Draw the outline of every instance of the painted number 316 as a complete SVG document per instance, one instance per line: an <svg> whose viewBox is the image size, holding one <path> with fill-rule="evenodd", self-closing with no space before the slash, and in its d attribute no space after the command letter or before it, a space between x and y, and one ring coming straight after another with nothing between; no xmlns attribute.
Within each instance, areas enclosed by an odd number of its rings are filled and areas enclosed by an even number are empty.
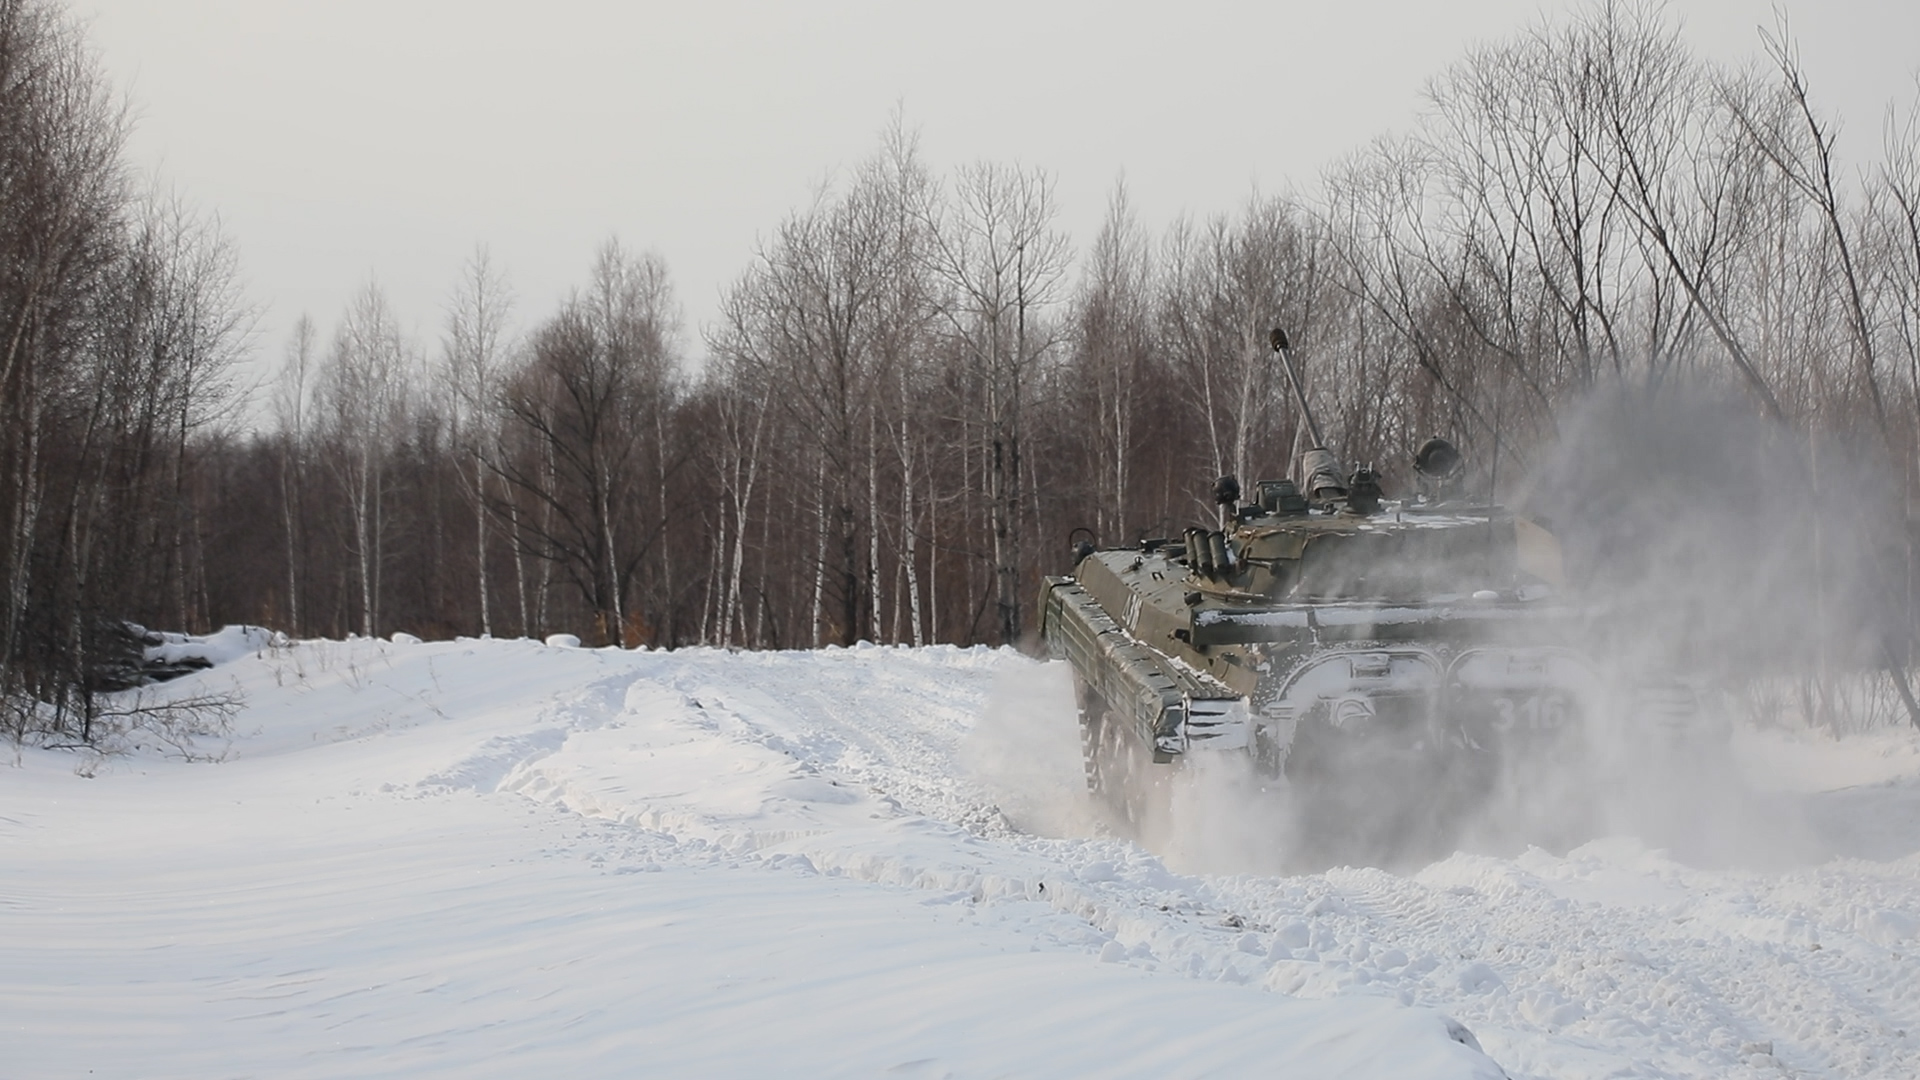
<svg viewBox="0 0 1920 1080"><path fill-rule="evenodd" d="M1495 731L1506 732L1517 728L1538 731L1559 729L1566 723L1567 704L1558 695L1532 695L1521 698L1502 697L1495 700L1496 709L1492 724Z"/></svg>

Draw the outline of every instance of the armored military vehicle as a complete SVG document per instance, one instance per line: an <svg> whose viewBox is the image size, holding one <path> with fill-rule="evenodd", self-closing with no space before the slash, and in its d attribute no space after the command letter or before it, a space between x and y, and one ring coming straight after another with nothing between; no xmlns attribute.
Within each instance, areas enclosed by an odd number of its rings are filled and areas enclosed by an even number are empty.
<svg viewBox="0 0 1920 1080"><path fill-rule="evenodd" d="M1313 421L1285 335L1276 329L1271 343L1291 382L1313 447L1301 456L1296 476L1256 482L1248 499L1232 476L1217 481L1217 522L1123 548L1076 547L1073 574L1045 580L1041 602L1043 635L1052 653L1074 669L1089 789L1136 833L1164 806L1170 776L1199 757L1238 756L1262 776L1310 790L1306 802L1322 820L1378 832L1406 831L1419 821L1445 821L1495 780L1503 757L1573 730L1592 680L1587 661L1571 646L1571 613L1557 596L1562 577L1558 544L1545 528L1466 490L1461 454L1445 440L1430 439L1413 458L1421 492L1389 499L1372 468L1344 471Z"/></svg>

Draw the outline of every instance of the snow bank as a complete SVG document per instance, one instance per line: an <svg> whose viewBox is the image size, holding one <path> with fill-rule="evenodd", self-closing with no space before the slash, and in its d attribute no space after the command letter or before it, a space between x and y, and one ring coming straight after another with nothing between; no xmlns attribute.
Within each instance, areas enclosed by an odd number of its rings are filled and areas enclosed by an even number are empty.
<svg viewBox="0 0 1920 1080"><path fill-rule="evenodd" d="M161 638L160 643L148 645L144 650L144 657L149 662L167 665L213 666L226 663L265 649L274 644L278 635L264 628L255 626L229 625L212 634L196 636L173 632L156 632L149 635Z"/></svg>

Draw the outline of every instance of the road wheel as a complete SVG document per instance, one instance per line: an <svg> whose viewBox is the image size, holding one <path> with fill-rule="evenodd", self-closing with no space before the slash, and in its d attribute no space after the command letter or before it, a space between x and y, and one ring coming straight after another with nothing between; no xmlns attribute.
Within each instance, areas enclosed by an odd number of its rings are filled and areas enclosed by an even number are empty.
<svg viewBox="0 0 1920 1080"><path fill-rule="evenodd" d="M1103 718L1101 747L1097 760L1101 768L1102 789L1118 823L1132 839L1144 843L1159 839L1169 826L1173 764L1154 764L1151 751L1134 725L1110 710Z"/></svg>
<svg viewBox="0 0 1920 1080"><path fill-rule="evenodd" d="M1089 794L1098 799L1104 795L1098 758L1101 748L1102 731L1107 710L1104 702L1077 673L1074 678L1085 783Z"/></svg>

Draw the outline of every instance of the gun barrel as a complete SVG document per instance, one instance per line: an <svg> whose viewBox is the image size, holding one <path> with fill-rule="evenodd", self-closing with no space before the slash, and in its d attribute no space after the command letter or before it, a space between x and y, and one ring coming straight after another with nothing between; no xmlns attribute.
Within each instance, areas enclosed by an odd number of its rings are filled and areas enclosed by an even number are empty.
<svg viewBox="0 0 1920 1080"><path fill-rule="evenodd" d="M1325 448L1326 444L1320 428L1311 411L1301 378L1293 361L1287 336L1283 330L1276 327L1271 331L1270 340L1273 350L1281 359L1314 448Z"/></svg>

